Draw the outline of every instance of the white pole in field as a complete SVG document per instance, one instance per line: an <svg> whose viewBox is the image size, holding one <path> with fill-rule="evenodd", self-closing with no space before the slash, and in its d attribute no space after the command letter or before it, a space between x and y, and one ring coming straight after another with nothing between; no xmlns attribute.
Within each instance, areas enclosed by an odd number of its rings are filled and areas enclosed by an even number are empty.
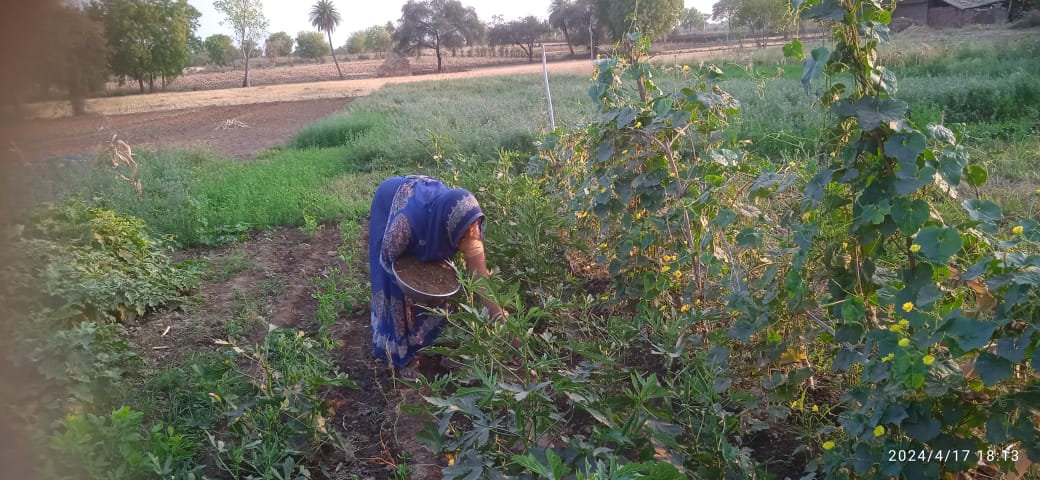
<svg viewBox="0 0 1040 480"><path fill-rule="evenodd" d="M543 74L545 90L548 108L548 113L551 130L555 130L556 126L555 125L554 115L550 90L547 69L547 63L544 45L542 43L542 52Z"/></svg>

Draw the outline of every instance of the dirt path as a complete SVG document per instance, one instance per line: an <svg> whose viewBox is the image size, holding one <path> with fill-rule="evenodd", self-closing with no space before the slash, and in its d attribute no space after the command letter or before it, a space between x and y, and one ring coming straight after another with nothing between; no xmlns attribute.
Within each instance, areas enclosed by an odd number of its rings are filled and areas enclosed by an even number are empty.
<svg viewBox="0 0 1040 480"><path fill-rule="evenodd" d="M210 265L203 284L192 301L179 310L160 312L146 317L142 323L128 329L130 340L152 369L157 371L189 361L194 355L226 348L215 342L228 339L238 343L259 344L270 328L296 328L313 333L318 328L315 320L318 307L313 279L337 277L341 282L367 282L363 238L344 239L336 226L326 226L310 237L297 229L283 228L254 233L250 239L228 247L194 250L178 254L185 259L202 260ZM330 423L353 442L356 449L353 461L334 478L392 478L396 470L406 468L410 479L439 480L445 463L417 443L413 436L427 420L407 414L408 406L423 403L419 391L392 378L390 371L371 355L371 330L366 302L349 312L343 312L329 332L338 345L332 353L339 369L358 385L359 389L337 388L326 393L332 410Z"/></svg>

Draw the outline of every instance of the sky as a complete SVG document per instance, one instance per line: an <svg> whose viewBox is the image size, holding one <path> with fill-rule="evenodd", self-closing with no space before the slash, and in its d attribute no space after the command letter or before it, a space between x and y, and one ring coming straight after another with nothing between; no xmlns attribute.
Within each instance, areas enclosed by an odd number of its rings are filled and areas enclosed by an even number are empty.
<svg viewBox="0 0 1040 480"><path fill-rule="evenodd" d="M389 21L396 23L399 18L404 0L333 0L343 18L332 36L333 44L338 47L344 44L352 32L366 29L374 25L383 25ZM309 24L308 13L313 0L262 0L263 12L269 22L268 33L283 31L295 38L298 32L316 30ZM494 15L501 15L506 21L530 15L547 18L550 0L462 0L463 5L473 7L482 21L489 22ZM230 35L230 29L220 24L224 17L214 9L212 0L187 0L202 13L196 35L203 39L213 34L222 33ZM709 13L715 0L685 0L685 7L695 7L702 12Z"/></svg>

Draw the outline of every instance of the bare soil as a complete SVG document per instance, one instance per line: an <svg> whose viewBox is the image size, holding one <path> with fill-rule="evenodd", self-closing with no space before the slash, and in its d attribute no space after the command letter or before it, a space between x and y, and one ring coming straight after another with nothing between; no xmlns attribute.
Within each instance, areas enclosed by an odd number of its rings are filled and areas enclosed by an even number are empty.
<svg viewBox="0 0 1040 480"><path fill-rule="evenodd" d="M13 138L12 142L25 162L75 154L88 155L107 145L115 136L136 148L160 149L169 148L209 149L229 157L245 160L270 147L286 144L301 127L345 108L353 98L329 98L294 101L282 101L250 104L197 107L129 114L95 114L76 117L26 121L16 125L9 131Z"/></svg>
<svg viewBox="0 0 1040 480"><path fill-rule="evenodd" d="M216 341L231 339L236 343L258 344L272 328L295 328L313 332L318 327L314 321L318 307L311 279L326 276L335 268L347 273L350 281L367 282L368 273L362 260L348 265L343 258L366 258L363 238L343 239L338 228L326 226L310 237L296 229L281 228L255 234L246 241L224 248L191 250L178 254L178 258L204 261L211 266L199 291L180 310L160 312L147 316L141 323L128 329L130 339L151 368L157 371L186 361L194 355L226 348ZM361 305L353 311L346 312L330 330L338 345L333 354L339 369L358 385L359 389L337 388L326 393L331 409L330 424L351 440L356 448L355 459L330 478L390 479L399 466L406 465L411 479L430 480L440 479L447 460L431 453L415 441L414 435L429 419L408 413L409 407L424 403L419 388L395 379L391 370L371 355L371 330L367 305ZM428 376L439 372L428 365L420 371Z"/></svg>

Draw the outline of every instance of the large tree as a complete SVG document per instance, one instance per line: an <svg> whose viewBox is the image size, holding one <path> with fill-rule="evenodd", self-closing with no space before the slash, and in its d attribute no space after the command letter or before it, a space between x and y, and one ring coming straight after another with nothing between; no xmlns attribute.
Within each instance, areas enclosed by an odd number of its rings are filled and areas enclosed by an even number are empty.
<svg viewBox="0 0 1040 480"><path fill-rule="evenodd" d="M63 90L67 93L74 115L85 114L85 99L93 92L99 90L104 83L107 73L107 52L106 41L101 23L82 10L71 6L57 5L53 2L43 2L48 9L45 17L40 18L42 24L38 32L42 39L47 39L39 45L47 45L50 52L39 59L41 63L37 78L40 86L46 88L53 86Z"/></svg>
<svg viewBox="0 0 1040 480"><path fill-rule="evenodd" d="M466 44L472 45L480 40L484 33L484 27L473 8L464 6L457 0L426 0L422 1L410 0L402 8L402 15L393 34L393 38L398 51L405 54L414 53L424 48L434 49L437 60L437 71L442 71L442 54L444 49L454 49Z"/></svg>
<svg viewBox="0 0 1040 480"><path fill-rule="evenodd" d="M365 30L365 43L366 51L371 52L385 52L392 46L391 30L384 25L375 25Z"/></svg>
<svg viewBox="0 0 1040 480"><path fill-rule="evenodd" d="M488 40L491 47L502 45L516 45L522 49L529 59L529 63L533 63L534 48L535 44L539 39L550 31L548 24L534 16L528 16L522 19L493 24L488 31Z"/></svg>
<svg viewBox="0 0 1040 480"><path fill-rule="evenodd" d="M332 43L331 34L338 25L341 19L340 14L331 0L317 0L309 12L309 19L312 25L320 31L327 33L330 51L338 72L339 78L343 80L343 75L335 55L335 48Z"/></svg>
<svg viewBox="0 0 1040 480"><path fill-rule="evenodd" d="M312 59L319 62L324 56L330 53L330 49L323 36L320 32L310 31L300 31L296 38L296 55L301 58Z"/></svg>
<svg viewBox="0 0 1040 480"><path fill-rule="evenodd" d="M777 30L785 24L789 9L789 3L785 0L719 0L713 5L712 18L717 20L726 19L730 27L734 26L747 28L754 35ZM759 42L761 47L765 43Z"/></svg>
<svg viewBox="0 0 1040 480"><path fill-rule="evenodd" d="M190 48L189 43L201 14L185 0L98 0L91 5L91 14L103 23L110 55L109 62L112 72L120 77L136 80L142 93L147 80L150 91L155 91L155 79L161 79L163 87L181 73L190 60Z"/></svg>
<svg viewBox="0 0 1040 480"><path fill-rule="evenodd" d="M222 67L231 65L237 52L232 40L228 35L222 34L212 34L203 41L207 55L212 63Z"/></svg>
<svg viewBox="0 0 1040 480"><path fill-rule="evenodd" d="M283 57L291 55L294 43L294 39L284 31L270 34L265 42L264 52L265 50L265 55L269 58Z"/></svg>
<svg viewBox="0 0 1040 480"><path fill-rule="evenodd" d="M249 56L250 41L256 46L263 38L269 23L263 14L261 0L215 0L214 7L225 16L225 20L221 24L231 26L235 39L238 43L244 59L244 71L243 87L250 87L251 83L249 75Z"/></svg>
<svg viewBox="0 0 1040 480"><path fill-rule="evenodd" d="M652 38L659 38L669 33L677 26L685 11L683 0L598 0L598 15L613 40L621 40L627 33L639 32Z"/></svg>

